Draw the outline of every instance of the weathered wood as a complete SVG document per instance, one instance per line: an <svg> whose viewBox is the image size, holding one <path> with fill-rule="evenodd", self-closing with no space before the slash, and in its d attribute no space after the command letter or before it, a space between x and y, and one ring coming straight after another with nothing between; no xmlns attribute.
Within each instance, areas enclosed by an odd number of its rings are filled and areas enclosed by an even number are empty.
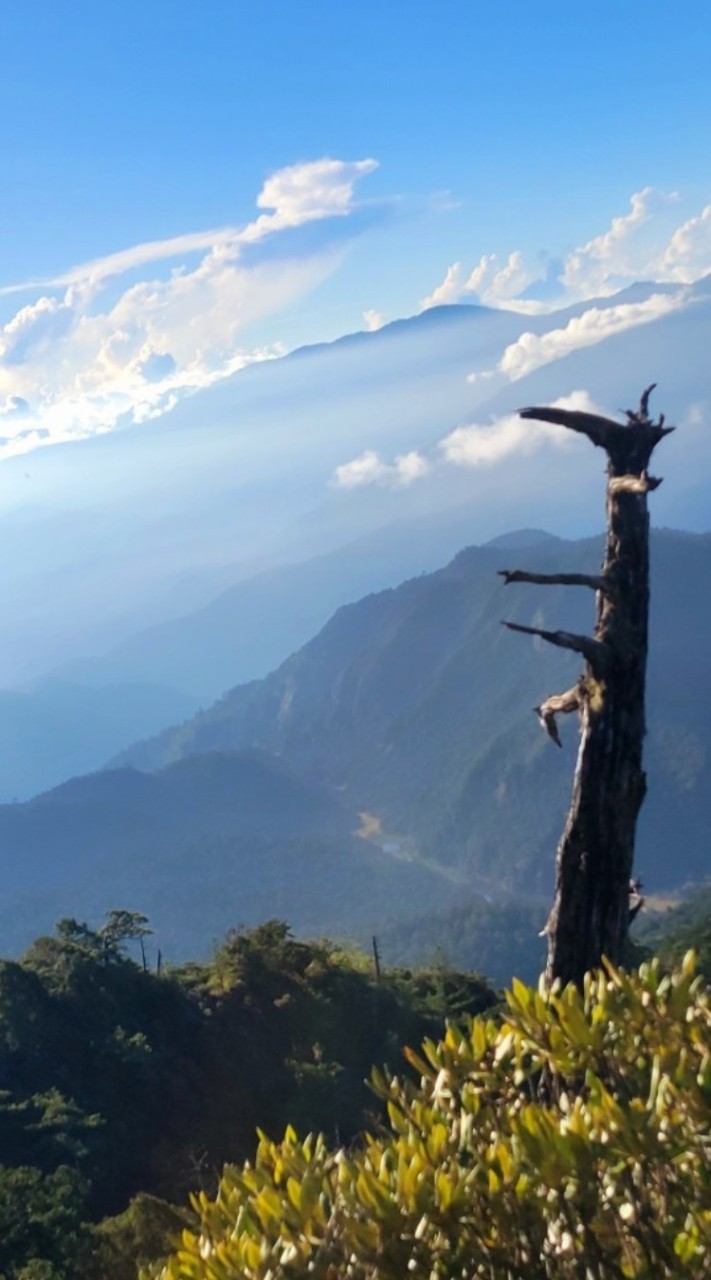
<svg viewBox="0 0 711 1280"><path fill-rule="evenodd" d="M561 695L551 695L542 702L538 707L534 708L542 728L558 747L562 746L555 718L559 714L568 714L580 709L581 705L582 692L579 683Z"/></svg>
<svg viewBox="0 0 711 1280"><path fill-rule="evenodd" d="M654 448L667 435L673 431L674 427L665 427L663 415L655 423L648 416L648 400L655 383L643 392L638 411L627 411L628 422L624 425L588 412L538 406L526 408L519 411L521 418L546 421L586 435L595 446L604 448L608 456L608 471L611 476L640 475L646 470Z"/></svg>
<svg viewBox="0 0 711 1280"><path fill-rule="evenodd" d="M608 491L615 495L623 492L638 493L646 493L652 491L661 485L662 479L649 476L645 471L641 476L627 475L609 478Z"/></svg>
<svg viewBox="0 0 711 1280"><path fill-rule="evenodd" d="M505 585L512 583L527 583L543 585L578 585L585 586L594 590L608 590L608 585L602 576L576 573L543 574L517 570L500 570L496 572L505 579Z"/></svg>
<svg viewBox="0 0 711 1280"><path fill-rule="evenodd" d="M595 636L587 638L508 623L510 629L532 634L584 654L587 665L575 689L545 700L536 713L554 742L559 740L554 717L559 711L579 710L581 735L569 812L557 850L555 895L546 930L548 945L546 980L581 983L585 972L598 966L604 955L617 964L624 960L629 922L644 901L632 876L636 822L647 786L641 755L645 730L645 680L648 636L649 572L649 522L646 495L662 482L648 475L647 468L654 448L673 428L665 427L663 416L654 423L647 414L651 386L643 392L638 411L627 411L627 424L576 411L545 407L522 410L521 416L549 421L583 434L608 453L607 534L601 576L606 589L597 591ZM512 580L531 581L534 575L522 576Z"/></svg>
<svg viewBox="0 0 711 1280"><path fill-rule="evenodd" d="M582 654L598 674L602 674L607 670L610 659L610 654L603 642L581 635L560 630L552 631L506 621L501 624L511 630L538 637L555 646L564 648Z"/></svg>

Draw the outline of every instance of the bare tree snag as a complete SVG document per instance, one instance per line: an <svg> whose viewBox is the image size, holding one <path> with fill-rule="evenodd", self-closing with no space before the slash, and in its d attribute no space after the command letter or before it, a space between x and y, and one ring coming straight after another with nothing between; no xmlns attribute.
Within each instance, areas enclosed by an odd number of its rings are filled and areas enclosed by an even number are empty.
<svg viewBox="0 0 711 1280"><path fill-rule="evenodd" d="M627 411L626 425L584 412L544 407L522 409L520 417L554 423L583 434L608 454L606 547L600 576L528 574L522 571L504 571L505 582L541 582L591 586L596 590L596 624L593 638L505 623L507 627L582 653L586 667L576 686L565 694L548 696L536 710L541 725L556 744L560 745L555 715L576 710L580 713L581 733L571 805L557 851L555 897L547 925L548 949L546 980L581 983L585 972L598 966L604 955L617 964L624 959L630 916L643 902L632 874L636 821L647 788L641 754L645 729L645 680L648 636L649 573L649 521L646 495L660 484L647 470L655 446L673 429L649 418L648 403L654 384L644 391L637 411ZM629 895L635 885L635 902Z"/></svg>

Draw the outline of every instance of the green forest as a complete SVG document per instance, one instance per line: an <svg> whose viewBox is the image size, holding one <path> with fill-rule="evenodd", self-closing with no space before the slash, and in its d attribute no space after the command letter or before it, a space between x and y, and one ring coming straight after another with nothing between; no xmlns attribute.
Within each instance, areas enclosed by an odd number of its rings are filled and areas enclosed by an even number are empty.
<svg viewBox="0 0 711 1280"><path fill-rule="evenodd" d="M694 1269L711 1247L711 1165L704 1135L711 1089L711 1026L705 980L711 972L711 902L705 895L645 928L662 956L635 981L618 976L594 995L544 998L517 982L505 1001L484 978L436 964L426 969L379 969L372 957L325 942L297 942L282 921L228 936L209 962L170 969L144 959L149 922L136 912L112 911L98 930L67 918L18 960L0 963L0 1274L7 1280L134 1280L140 1268L156 1268L184 1234L183 1252L168 1263L165 1278L346 1274L342 1249L359 1249L358 1275L396 1276L412 1232L425 1275L523 1275L506 1261L503 1238L519 1214L532 1241L553 1227L525 1190L537 1182L519 1163L536 1161L539 1181L570 1177L569 1205L577 1214L581 1160L612 1178L612 1165L590 1149L593 1120L586 1118L571 1149L555 1135L554 1120L567 1117L575 1084L577 1103L618 1108L613 1125L625 1152L629 1125L660 1143L672 1108L675 1152L664 1197L693 1196L705 1211L687 1232L676 1208L666 1224L668 1256ZM489 1271L462 1271L452 1240L472 1251L481 1204L473 1187L485 1166L488 1187L508 1186L509 1199L493 1232ZM339 1231L323 1252L323 1223L336 1169L347 1184ZM663 973L693 941L699 943L696 978L688 964L670 980ZM676 1274L620 1261L618 1270L590 1271L593 1276ZM629 1174L598 1189L604 1203L616 1204ZM573 1269L526 1271L525 1275L576 1275L574 1255L550 1255ZM549 1099L540 1103L535 1084L544 1073L556 1082ZM234 1257L230 1223L249 1223ZM291 1240L290 1261L274 1259L276 1220L280 1250ZM501 1128L494 1162L488 1137L494 1117ZM527 1106L527 1138L510 1127ZM648 1244L616 1241L615 1248L644 1254ZM646 1154L629 1149L630 1177ZM612 1237L600 1226L603 1254Z"/></svg>
<svg viewBox="0 0 711 1280"><path fill-rule="evenodd" d="M214 1190L225 1161L242 1161L253 1153L258 1126L276 1137L292 1122L303 1131L322 1130L332 1142L350 1143L366 1123L376 1123L383 1109L366 1083L372 1064L400 1065L402 1045L440 1031L444 1018L478 1012L494 1005L496 994L483 978L436 968L375 973L373 961L328 944L295 942L285 924L272 921L250 932L230 935L208 963L150 973L140 953L149 922L137 913L114 910L96 932L70 918L59 923L54 936L38 938L20 960L0 963L0 1273L6 1280L136 1276L136 1263L166 1252L192 1190Z"/></svg>

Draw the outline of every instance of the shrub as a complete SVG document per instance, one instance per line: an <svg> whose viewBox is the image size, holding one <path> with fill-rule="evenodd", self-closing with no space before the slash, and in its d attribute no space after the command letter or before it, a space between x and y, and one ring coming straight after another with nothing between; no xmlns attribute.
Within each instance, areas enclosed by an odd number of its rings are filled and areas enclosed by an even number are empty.
<svg viewBox="0 0 711 1280"><path fill-rule="evenodd" d="M165 1280L284 1280L306 1274L318 1280L391 1280L484 1277L488 1280L617 1280L621 1277L702 1277L711 1274L711 1002L690 953L676 972L665 976L655 960L630 975L610 967L586 978L584 990L534 990L514 981L502 1019L477 1017L461 1028L450 1024L441 1043L425 1041L421 1054L405 1051L420 1083L374 1072L374 1087L387 1101L390 1129L365 1137L353 1150L332 1150L320 1136L300 1141L290 1128L279 1144L262 1135L254 1162L226 1170L214 1201L202 1193L193 1200L200 1226L184 1234L181 1248L155 1273Z"/></svg>

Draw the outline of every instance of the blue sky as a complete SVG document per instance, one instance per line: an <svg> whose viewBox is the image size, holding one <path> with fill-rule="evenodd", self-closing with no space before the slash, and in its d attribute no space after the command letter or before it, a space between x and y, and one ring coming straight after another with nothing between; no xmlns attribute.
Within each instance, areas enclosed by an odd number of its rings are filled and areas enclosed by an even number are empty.
<svg viewBox="0 0 711 1280"><path fill-rule="evenodd" d="M483 301L494 306L577 300L621 287L641 273L687 282L711 268L709 133L711 94L708 59L711 12L708 5L608 0L585 6L548 0L388 2L188 0L22 0L0 16L3 188L0 204L0 288L37 284L0 297L0 406L11 426L25 416L49 437L27 435L28 445L110 427L129 402L145 417L250 359L417 311L427 301ZM111 269L75 270L123 252ZM139 246L181 239L154 253Z"/></svg>

